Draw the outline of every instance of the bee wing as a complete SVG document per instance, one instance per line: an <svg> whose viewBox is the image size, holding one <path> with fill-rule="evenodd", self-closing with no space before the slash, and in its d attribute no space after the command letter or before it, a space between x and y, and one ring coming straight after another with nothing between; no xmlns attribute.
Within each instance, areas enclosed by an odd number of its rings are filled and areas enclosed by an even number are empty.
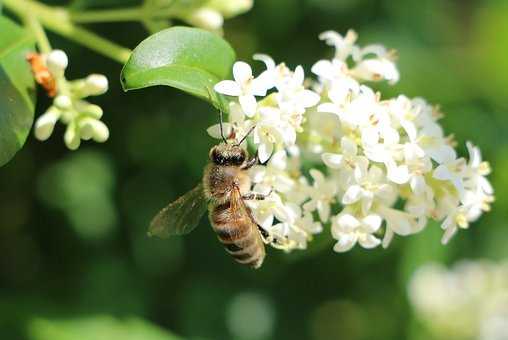
<svg viewBox="0 0 508 340"><path fill-rule="evenodd" d="M242 215L247 214L251 215L250 214L242 198L241 192L240 191L238 187L236 187L232 190L230 198L230 204L231 214L234 216Z"/></svg>
<svg viewBox="0 0 508 340"><path fill-rule="evenodd" d="M207 209L207 201L203 191L203 185L200 184L168 205L155 216L151 222L148 233L151 237L154 235L163 238L176 235L182 235L191 232L198 224L202 216Z"/></svg>

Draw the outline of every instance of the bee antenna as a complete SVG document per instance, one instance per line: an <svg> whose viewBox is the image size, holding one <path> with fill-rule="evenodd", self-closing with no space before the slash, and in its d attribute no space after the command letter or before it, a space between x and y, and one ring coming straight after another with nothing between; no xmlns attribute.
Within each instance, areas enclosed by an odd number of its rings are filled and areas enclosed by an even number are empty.
<svg viewBox="0 0 508 340"><path fill-rule="evenodd" d="M220 133L223 140L225 144L229 144L227 142L227 140L224 134L223 127L223 114L222 110L219 110L220 122Z"/></svg>
<svg viewBox="0 0 508 340"><path fill-rule="evenodd" d="M255 126L252 126L242 139L236 144L236 146L240 146L245 140L252 132L255 128L257 126L253 125Z"/></svg>

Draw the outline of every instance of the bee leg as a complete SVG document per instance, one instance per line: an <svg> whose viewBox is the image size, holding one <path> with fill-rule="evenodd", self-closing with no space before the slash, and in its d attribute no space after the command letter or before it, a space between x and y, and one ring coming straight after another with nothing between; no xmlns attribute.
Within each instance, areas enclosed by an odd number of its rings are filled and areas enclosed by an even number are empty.
<svg viewBox="0 0 508 340"><path fill-rule="evenodd" d="M248 159L245 163L241 168L245 170L250 168L258 163L258 159L257 150L256 153L252 158Z"/></svg>
<svg viewBox="0 0 508 340"><path fill-rule="evenodd" d="M265 195L265 194L250 192L243 195L242 194L242 199L245 200L263 200L271 194L271 192Z"/></svg>
<svg viewBox="0 0 508 340"><path fill-rule="evenodd" d="M261 237L264 243L267 244L271 244L273 241L273 237L270 233L260 226L258 224L258 229L261 235Z"/></svg>

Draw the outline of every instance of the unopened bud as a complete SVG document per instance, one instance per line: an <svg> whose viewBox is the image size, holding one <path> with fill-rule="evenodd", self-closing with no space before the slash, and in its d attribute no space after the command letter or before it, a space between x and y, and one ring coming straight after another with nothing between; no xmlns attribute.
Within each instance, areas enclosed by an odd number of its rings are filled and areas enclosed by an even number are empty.
<svg viewBox="0 0 508 340"><path fill-rule="evenodd" d="M214 9L206 7L202 7L192 12L188 18L188 22L193 25L199 27L209 30L216 30L222 27L224 19L220 12Z"/></svg>
<svg viewBox="0 0 508 340"><path fill-rule="evenodd" d="M59 110L52 106L49 110L38 118L35 124L34 131L35 137L39 140L43 141L48 139L51 135L53 131L55 125L59 118L60 114Z"/></svg>
<svg viewBox="0 0 508 340"><path fill-rule="evenodd" d="M92 139L94 131L93 124L93 122L96 120L92 118L83 118L79 123L78 128L79 126L79 131L81 139L86 140Z"/></svg>
<svg viewBox="0 0 508 340"><path fill-rule="evenodd" d="M94 141L99 142L101 143L106 141L109 137L109 130L107 126L101 121L99 120L95 120L93 124L93 137Z"/></svg>
<svg viewBox="0 0 508 340"><path fill-rule="evenodd" d="M54 105L58 108L62 110L66 110L72 107L72 101L70 97L65 95L58 95L54 100Z"/></svg>
<svg viewBox="0 0 508 340"><path fill-rule="evenodd" d="M88 140L93 138L96 142L105 142L109 137L109 130L105 124L101 121L96 119L90 118L85 118L80 121L79 126L79 132L82 140Z"/></svg>
<svg viewBox="0 0 508 340"><path fill-rule="evenodd" d="M80 142L80 137L76 128L74 124L69 124L66 130L64 137L64 141L67 147L71 150L75 150L79 148Z"/></svg>
<svg viewBox="0 0 508 340"><path fill-rule="evenodd" d="M81 114L92 117L92 118L99 119L103 116L103 111L101 107L97 105L89 103L86 101L82 100L75 102L75 107L77 111Z"/></svg>
<svg viewBox="0 0 508 340"><path fill-rule="evenodd" d="M209 7L214 9L220 12L223 16L227 18L235 16L242 13L246 12L252 8L253 4L253 0L211 0L208 4Z"/></svg>
<svg viewBox="0 0 508 340"><path fill-rule="evenodd" d="M47 66L49 71L51 72L53 76L58 77L56 78L63 76L64 72L68 65L68 59L66 53L61 50L52 50L48 55L46 59Z"/></svg>
<svg viewBox="0 0 508 340"><path fill-rule="evenodd" d="M85 91L89 93L89 95L100 95L104 93L108 90L108 82L107 78L103 75L99 74L90 74L85 80Z"/></svg>

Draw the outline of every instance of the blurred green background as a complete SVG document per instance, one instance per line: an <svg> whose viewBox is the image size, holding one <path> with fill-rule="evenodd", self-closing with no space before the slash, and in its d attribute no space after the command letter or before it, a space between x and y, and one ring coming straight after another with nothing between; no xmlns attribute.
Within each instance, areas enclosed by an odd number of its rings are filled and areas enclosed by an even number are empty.
<svg viewBox="0 0 508 340"><path fill-rule="evenodd" d="M414 315L408 303L406 285L416 267L431 260L449 264L461 258L503 259L508 255L508 138L505 130L508 125L508 1L499 0L256 0L253 11L225 22L225 38L234 46L240 59L248 61L254 52L267 53L293 67L302 63L308 71L317 59L331 56L333 51L316 38L320 32L331 29L344 33L349 27L358 31L361 45L380 42L399 51L400 83L394 86L378 86L385 98L401 93L411 96L421 96L441 106L446 115L442 121L447 133L454 133L464 155L466 139L480 145L485 159L491 162L497 199L492 210L445 247L440 244L441 229L431 224L423 233L394 241L389 249L364 250L358 247L346 254L334 254L327 231L312 243L309 250L287 254L271 249L262 269L257 271L237 265L225 254L204 217L199 228L187 237L167 240L150 239L145 235L148 222L163 205L192 187L200 179L212 141L204 130L218 120L215 111L207 104L173 89L161 87L123 93L119 83L120 65L50 33L52 45L69 53L68 79L78 78L93 72L106 74L111 82L109 93L93 100L105 110L104 120L111 130L111 138L104 146L86 142L76 153L66 149L61 139L64 130L60 125L50 141L42 143L30 137L27 144L11 162L0 169L0 339L60 340L75 339L206 339L210 340L331 339L433 339ZM95 31L133 49L147 34L141 25L135 23L89 25ZM133 4L137 1L109 0L76 0L70 3L76 7L110 7ZM40 94L37 114L49 105L49 100ZM49 3L67 5L67 1Z"/></svg>

